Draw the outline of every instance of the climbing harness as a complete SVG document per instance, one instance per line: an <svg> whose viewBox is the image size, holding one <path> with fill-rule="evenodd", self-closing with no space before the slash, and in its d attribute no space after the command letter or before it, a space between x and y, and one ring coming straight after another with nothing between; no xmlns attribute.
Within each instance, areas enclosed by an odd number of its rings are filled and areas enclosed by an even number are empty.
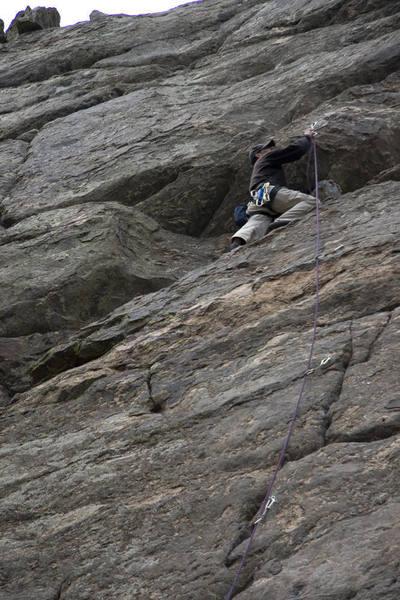
<svg viewBox="0 0 400 600"><path fill-rule="evenodd" d="M241 572L250 550L258 526L268 511L276 501L276 497L271 495L272 489L284 459L292 433L303 395L307 379L307 375L311 372L311 364L315 345L319 307L319 261L320 239L320 226L319 209L318 186L318 171L317 156L315 140L313 138L310 154L313 153L314 159L315 183L316 207L316 231L315 266L315 274L316 286L314 316L313 332L312 337L307 365L302 381L300 392L292 416L288 430L276 467L274 471L265 496L257 517L253 524L253 526L249 540L233 582L226 600L231 600ZM319 122L314 122L310 127L315 134ZM328 363L331 357L327 357L321 361L324 365Z"/></svg>
<svg viewBox="0 0 400 600"><path fill-rule="evenodd" d="M280 186L272 185L268 181L259 186L261 187L251 191L250 194L252 199L249 203L246 210L252 214L257 214L257 209L259 209L259 212L268 214L269 216L276 217L279 213L273 210L272 203Z"/></svg>
<svg viewBox="0 0 400 600"><path fill-rule="evenodd" d="M271 186L269 182L265 182L259 189L251 191L251 195L256 206L263 206L271 201L270 196L273 186Z"/></svg>

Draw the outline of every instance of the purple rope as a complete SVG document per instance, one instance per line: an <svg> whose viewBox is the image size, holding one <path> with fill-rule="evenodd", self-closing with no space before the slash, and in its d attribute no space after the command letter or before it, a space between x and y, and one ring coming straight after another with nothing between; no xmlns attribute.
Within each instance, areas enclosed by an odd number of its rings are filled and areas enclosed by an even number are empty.
<svg viewBox="0 0 400 600"><path fill-rule="evenodd" d="M315 345L319 307L319 264L320 232L319 202L318 193L318 173L317 156L315 140L312 138L312 149L314 156L315 182L316 206L316 221L317 229L315 259L316 265L316 293L313 332L306 372L303 378L299 395L295 408L293 412L290 424L280 455L258 515L258 520L264 515L272 490L274 484L284 459L292 433L303 395L307 379L307 371L311 368L311 364ZM249 553L259 522L255 522L245 551L227 598L227 600L231 600L239 578L242 569Z"/></svg>
<svg viewBox="0 0 400 600"><path fill-rule="evenodd" d="M313 147L311 147L309 152L308 154L307 161L306 178L307 190L306 190L308 194L311 194L312 188L311 189L310 170L311 163L312 151Z"/></svg>

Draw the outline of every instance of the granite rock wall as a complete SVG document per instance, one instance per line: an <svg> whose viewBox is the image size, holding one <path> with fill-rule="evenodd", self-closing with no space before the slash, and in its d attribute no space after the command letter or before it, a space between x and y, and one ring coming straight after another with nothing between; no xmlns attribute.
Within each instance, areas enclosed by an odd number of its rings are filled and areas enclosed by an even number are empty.
<svg viewBox="0 0 400 600"><path fill-rule="evenodd" d="M233 206L246 201L250 171L248 148L272 136L281 145L296 137L315 120L325 121L316 138L320 179L333 179L343 189L341 197L324 199L320 208L319 305L316 344L302 402L285 459L273 490L277 500L259 527L233 596L241 600L397 600L399 596L399 442L400 206L400 6L395 0L292 0L205 0L156 15L139 16L92 14L90 22L29 33L0 45L0 295L1 519L0 600L167 600L222 600L227 597L280 453L307 367L316 301L316 213L229 254ZM308 186L307 157L286 167L291 186L303 190Z"/></svg>

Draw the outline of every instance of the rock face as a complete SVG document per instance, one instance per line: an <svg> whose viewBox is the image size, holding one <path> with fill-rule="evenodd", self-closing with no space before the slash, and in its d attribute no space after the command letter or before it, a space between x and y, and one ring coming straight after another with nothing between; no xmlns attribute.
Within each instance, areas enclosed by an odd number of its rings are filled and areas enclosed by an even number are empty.
<svg viewBox="0 0 400 600"><path fill-rule="evenodd" d="M60 16L56 8L37 7L32 10L28 5L24 11L19 11L14 19L11 23L6 33L6 40L10 41L18 39L22 35L34 31L56 27L60 27Z"/></svg>
<svg viewBox="0 0 400 600"><path fill-rule="evenodd" d="M6 40L4 32L4 22L1 18L0 21L0 43L4 43Z"/></svg>
<svg viewBox="0 0 400 600"><path fill-rule="evenodd" d="M0 54L0 281L1 533L0 600L126 600L213 600L227 597L278 460L306 371L306 386L288 449L272 493L278 498L259 526L233 595L240 600L346 600L397 600L400 593L399 405L400 247L400 119L400 8L397 0L261 1L204 0L162 14L136 17L92 13L91 22L43 31L8 42ZM319 180L335 180L343 195L329 194L328 184L320 211L318 326L311 367L307 372L316 300L316 214L311 215L235 252L228 253L234 205L247 201L249 147L273 136L280 145L288 142L316 120L326 121L317 138ZM291 187L308 188L306 158L286 167Z"/></svg>

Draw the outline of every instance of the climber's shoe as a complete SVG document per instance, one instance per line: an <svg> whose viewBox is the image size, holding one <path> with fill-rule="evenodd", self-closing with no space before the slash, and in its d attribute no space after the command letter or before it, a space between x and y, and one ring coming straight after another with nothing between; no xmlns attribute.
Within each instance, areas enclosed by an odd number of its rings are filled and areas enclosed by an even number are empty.
<svg viewBox="0 0 400 600"><path fill-rule="evenodd" d="M235 250L243 245L247 244L246 243L246 242L243 238L237 237L233 237L231 242L231 246L230 250L232 251Z"/></svg>
<svg viewBox="0 0 400 600"><path fill-rule="evenodd" d="M231 245L230 249L231 251L236 250L236 249L241 247L243 245L241 244L236 242L232 242Z"/></svg>

